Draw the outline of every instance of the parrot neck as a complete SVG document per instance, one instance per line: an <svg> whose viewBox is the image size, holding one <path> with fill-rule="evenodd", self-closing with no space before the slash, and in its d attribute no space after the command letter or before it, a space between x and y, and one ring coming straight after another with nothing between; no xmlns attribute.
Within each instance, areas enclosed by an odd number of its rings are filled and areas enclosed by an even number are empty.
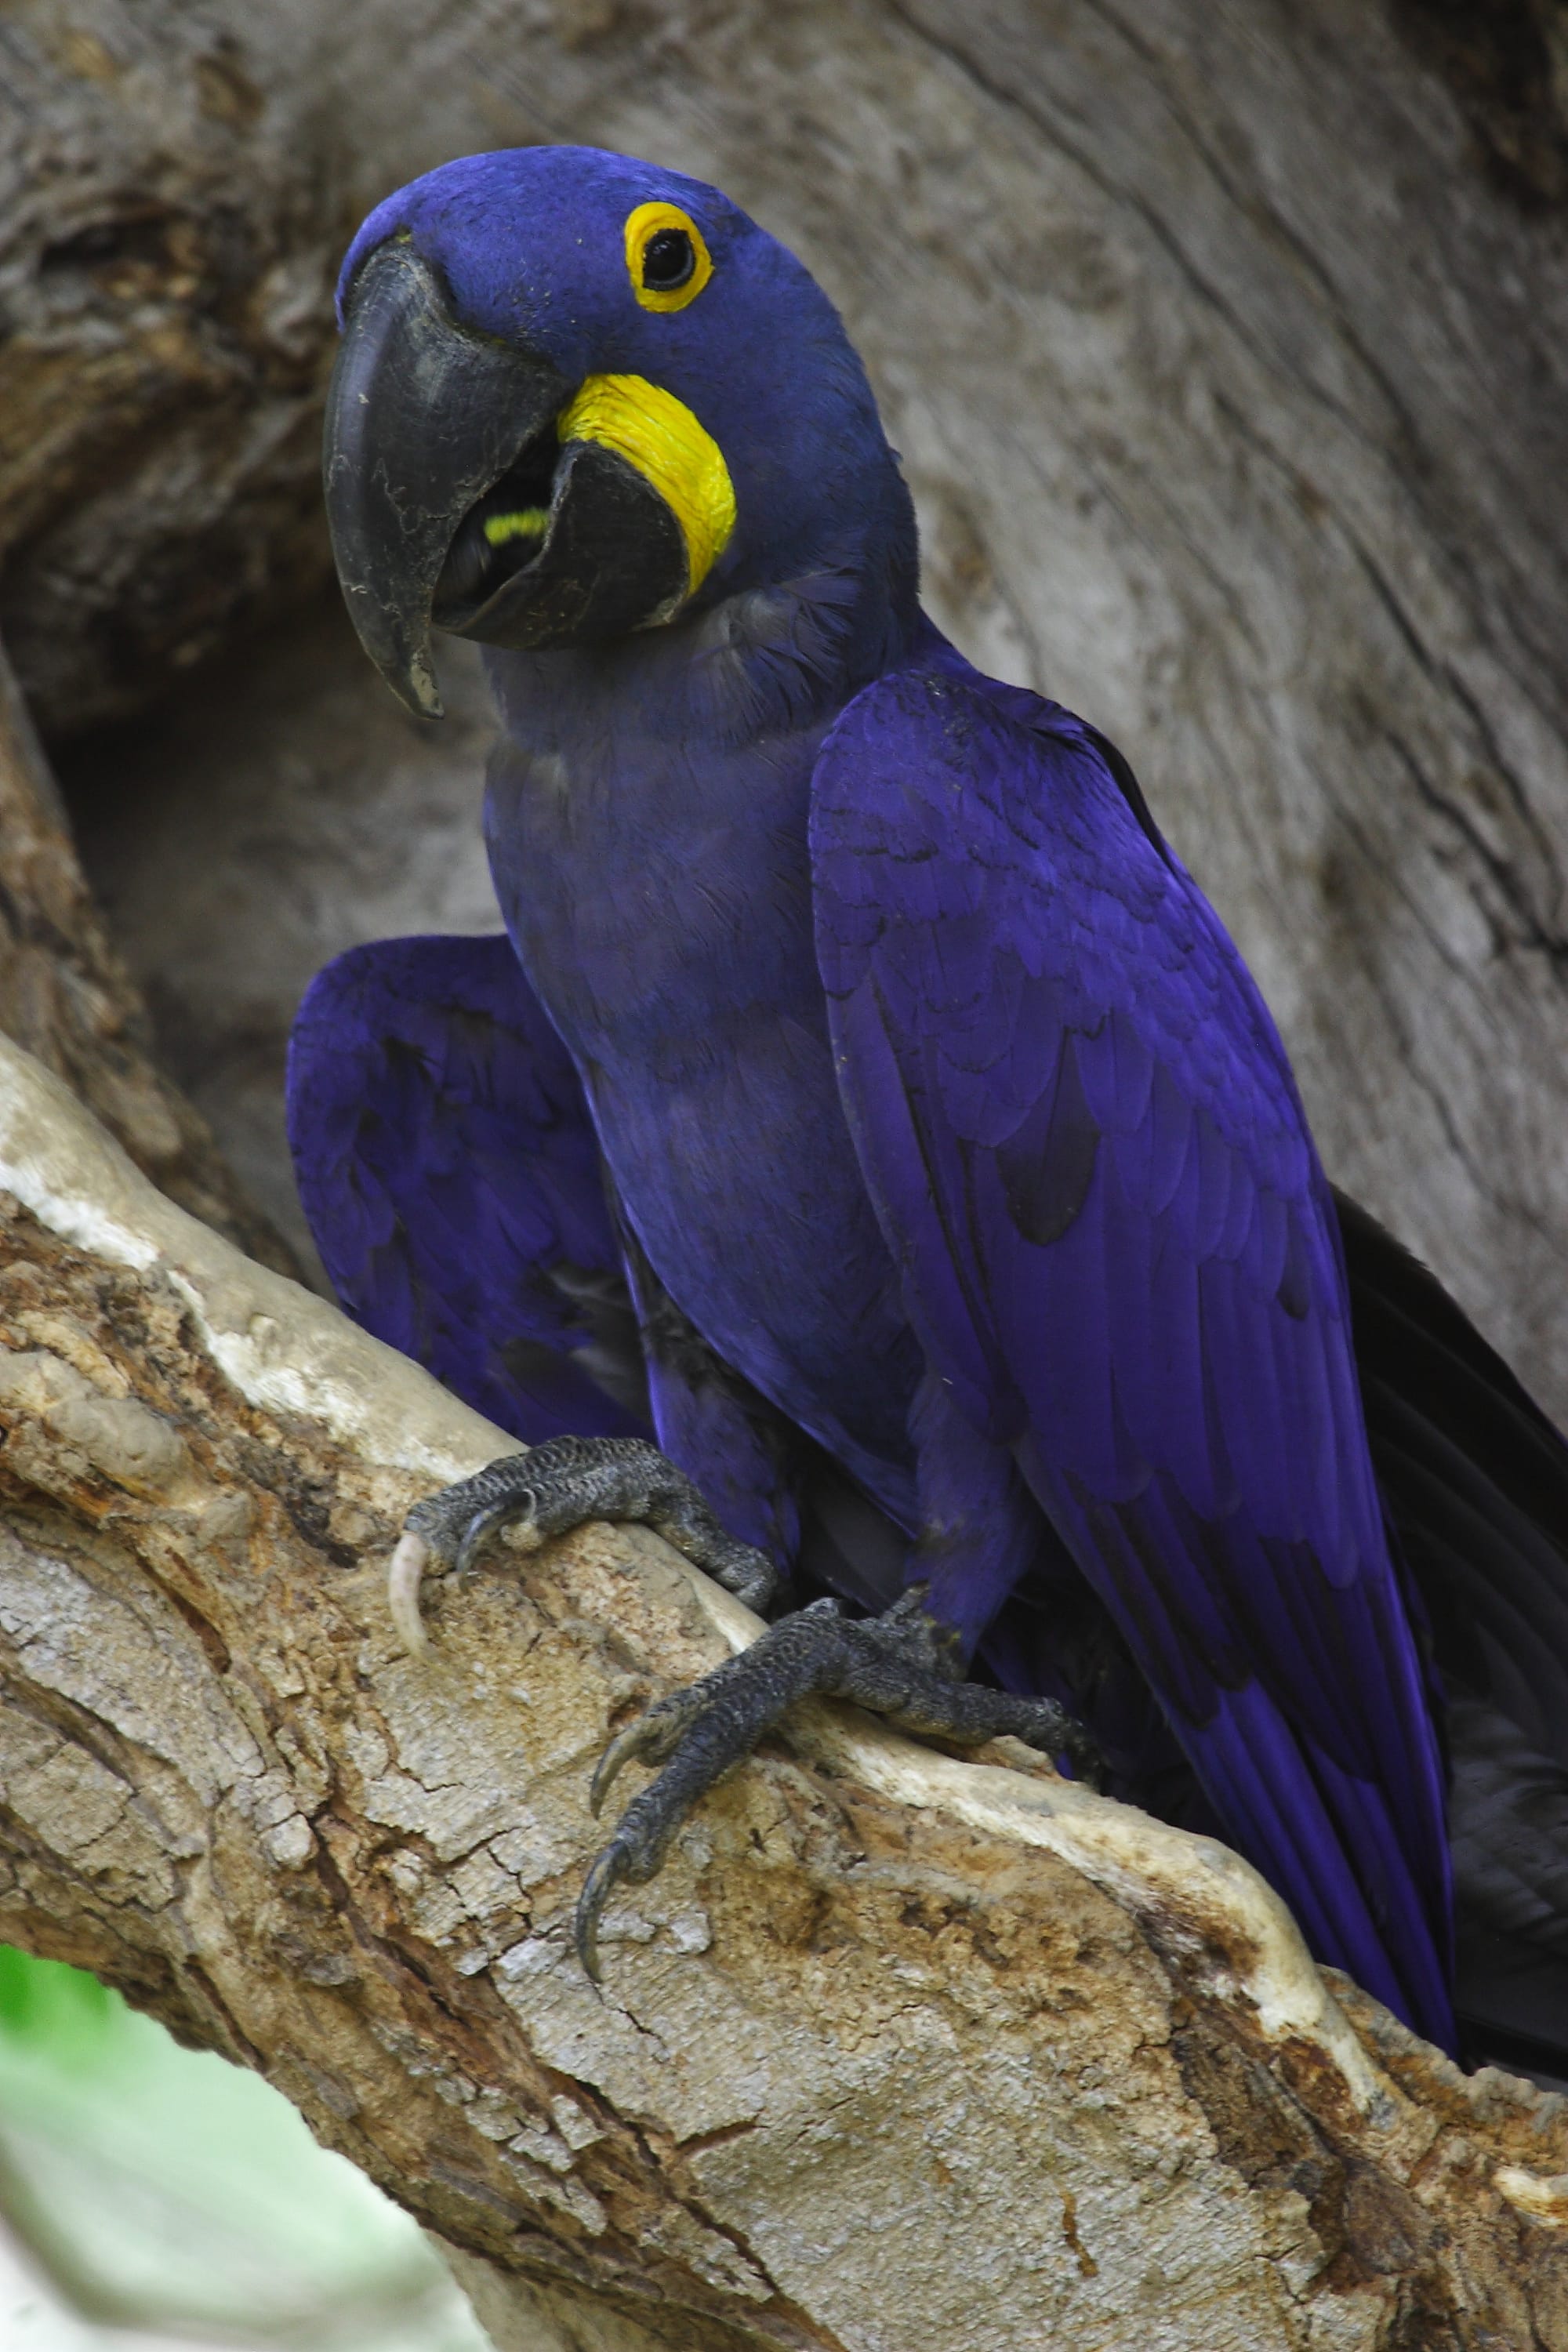
<svg viewBox="0 0 1568 2352"><path fill-rule="evenodd" d="M486 652L504 730L491 768L486 823L500 908L534 986L580 1065L629 1069L649 1052L704 1051L704 1030L736 993L823 1026L812 931L807 833L812 774L822 737L846 705L870 679L906 661L924 629L911 574L877 577L851 563L826 562L804 578L737 593L682 623L597 647L543 653Z"/></svg>
<svg viewBox="0 0 1568 2352"><path fill-rule="evenodd" d="M596 646L537 653L484 648L485 665L509 740L521 751L567 759L576 782L586 786L595 769L624 793L655 763L679 759L700 762L720 747L731 753L749 742L775 748L783 736L810 738L811 757L827 725L863 687L907 661L931 627L920 610L914 524L900 481L900 503L877 527L827 550L794 577L710 595L679 621Z"/></svg>

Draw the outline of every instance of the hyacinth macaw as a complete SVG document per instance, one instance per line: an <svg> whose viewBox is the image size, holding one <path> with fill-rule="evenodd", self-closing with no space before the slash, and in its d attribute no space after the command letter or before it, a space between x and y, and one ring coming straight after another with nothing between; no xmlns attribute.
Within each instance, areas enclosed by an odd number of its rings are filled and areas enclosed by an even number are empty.
<svg viewBox="0 0 1568 2352"><path fill-rule="evenodd" d="M921 613L912 507L862 367L830 302L798 261L713 188L609 152L542 147L448 163L377 206L346 257L324 480L341 581L364 646L412 711L438 713L431 627L479 639L500 717L486 820L505 938L394 941L342 957L309 992L292 1045L289 1110L302 1202L344 1305L531 1446L415 1511L402 1568L464 1556L507 1518L552 1533L592 1516L644 1517L756 1605L796 1600L752 1649L613 1742L599 1786L631 1755L665 1767L621 1816L578 1914L584 1960L614 1881L650 1877L688 1807L801 1692L828 1689L960 1741L1009 1728L1173 1819L1223 1833L1281 1890L1315 1950L1452 2050L1456 1874L1468 2032L1542 2063L1567 2042L1568 1707L1568 1448L1426 1273L1325 1182L1279 1036L1235 947L1158 828L1124 759L1066 708L978 674Z"/></svg>

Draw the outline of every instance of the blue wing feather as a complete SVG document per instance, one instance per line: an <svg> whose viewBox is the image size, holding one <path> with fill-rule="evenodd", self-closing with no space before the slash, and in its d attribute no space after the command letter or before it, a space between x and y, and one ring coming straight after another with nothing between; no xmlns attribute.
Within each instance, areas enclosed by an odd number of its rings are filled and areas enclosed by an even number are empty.
<svg viewBox="0 0 1568 2352"><path fill-rule="evenodd" d="M289 1039L288 1122L301 1202L327 1271L343 1307L375 1335L422 1362L464 1400L527 1444L558 1434L649 1433L638 1391L640 1351L604 1188L598 1146L573 1064L527 985L507 938L430 938L382 941L340 956L311 982Z"/></svg>
<svg viewBox="0 0 1568 2352"><path fill-rule="evenodd" d="M1448 2042L1448 1870L1438 1743L1363 1433L1336 1219L1280 1041L1232 942L1086 728L1056 707L983 680L945 649L858 697L826 743L814 783L813 841L818 946L845 1099L858 1150L929 1361L975 1430L1011 1448L1036 1496L1130 1644L1229 1833L1291 1901L1315 1946L1436 2038Z"/></svg>

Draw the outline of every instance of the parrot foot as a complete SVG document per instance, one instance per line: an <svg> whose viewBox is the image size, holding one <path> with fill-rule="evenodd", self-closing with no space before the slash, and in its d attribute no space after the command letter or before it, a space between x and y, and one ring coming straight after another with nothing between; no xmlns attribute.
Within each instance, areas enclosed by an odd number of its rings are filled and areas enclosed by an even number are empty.
<svg viewBox="0 0 1568 2352"><path fill-rule="evenodd" d="M1089 1733L1055 1701L1015 1696L963 1680L957 1638L925 1610L926 1586L917 1584L879 1620L847 1621L831 1598L780 1619L747 1650L712 1670L694 1685L655 1704L612 1739L595 1773L589 1798L595 1815L621 1768L633 1759L667 1768L626 1806L613 1837L593 1863L577 1906L574 1932L578 1956L589 1978L599 1982L597 1932L605 1904L617 1883L645 1884L658 1874L673 1838L697 1801L800 1698L814 1694L852 1700L909 1731L973 1746L1008 1733L1051 1755L1066 1753L1084 1778L1098 1784L1103 1759Z"/></svg>
<svg viewBox="0 0 1568 2352"><path fill-rule="evenodd" d="M508 1525L527 1529L532 1547L591 1520L637 1521L650 1528L754 1611L764 1609L777 1583L777 1573L763 1553L728 1536L697 1487L656 1446L637 1437L552 1438L523 1453L500 1457L472 1477L441 1489L411 1509L389 1568L388 1604L405 1647L416 1654L428 1646L418 1607L418 1583L431 1559L460 1571L468 1569L490 1534Z"/></svg>

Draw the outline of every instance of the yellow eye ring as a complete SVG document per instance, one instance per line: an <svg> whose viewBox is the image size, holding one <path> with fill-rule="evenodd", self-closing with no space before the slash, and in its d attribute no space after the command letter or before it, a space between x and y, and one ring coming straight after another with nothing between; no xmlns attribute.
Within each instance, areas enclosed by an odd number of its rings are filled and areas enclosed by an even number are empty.
<svg viewBox="0 0 1568 2352"><path fill-rule="evenodd" d="M694 300L712 277L713 265L700 231L688 215L671 204L652 201L636 208L626 222L625 243L626 265L636 299L647 310L664 313L679 311ZM666 274L666 283L658 282L660 273Z"/></svg>

